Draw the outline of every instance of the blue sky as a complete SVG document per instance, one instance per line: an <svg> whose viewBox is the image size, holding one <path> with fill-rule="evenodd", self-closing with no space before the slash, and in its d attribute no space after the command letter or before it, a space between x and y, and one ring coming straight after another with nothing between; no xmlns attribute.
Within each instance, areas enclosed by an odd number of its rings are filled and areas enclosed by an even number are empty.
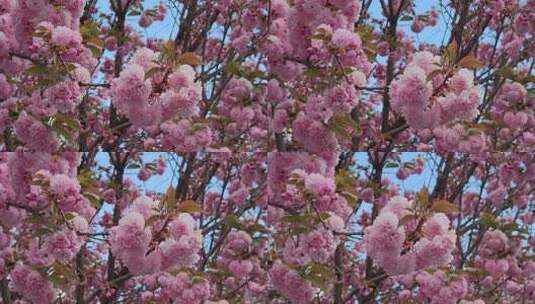
<svg viewBox="0 0 535 304"><path fill-rule="evenodd" d="M152 37L164 39L172 38L177 30L174 20L175 16L169 14L163 22L154 22L149 28L145 29L138 26L137 22L139 18L138 16L131 16L127 17L127 22L135 27L138 31L142 33L144 37ZM447 27L444 20L440 20L435 27L426 27L420 34L415 34L410 31L411 21L402 21L400 24L400 28L404 30L412 36L416 42L423 42L428 43L441 44L443 39L447 39L449 37L443 37ZM440 11L439 0L415 0L415 10L416 14L422 14L434 7ZM375 17L381 16L381 7L379 1L373 1L370 10L371 15ZM144 8L151 8L162 2L168 4L168 1L152 0L144 0L143 3ZM109 1L99 1L97 5L100 11L107 13L111 12L110 11ZM173 13L172 8L168 12Z"/></svg>
<svg viewBox="0 0 535 304"><path fill-rule="evenodd" d="M156 22L146 29L139 27L137 22L140 17L134 16L127 17L127 22L133 26L146 38L151 37L166 39L173 37L177 30L173 20L175 16L169 14L165 20L161 22ZM383 176L387 177L400 186L402 190L417 191L425 185L431 189L434 184L433 172L427 167L420 176L412 176L403 181L396 178L396 168L386 169ZM415 34L410 31L411 21L404 21L400 23L400 28L405 30L418 42L441 44L446 27L445 23L440 19L436 27L426 27L422 33ZM137 178L137 170L127 170L127 176L144 189L151 191L164 192L171 183L176 183L176 175L174 178L169 169L163 176L153 176L149 181L143 182ZM415 10L416 14L421 14L428 11L433 7L440 9L438 0L416 0ZM153 161L162 155L167 157L166 153L143 153L143 162L149 162ZM373 1L370 10L372 16L381 16L381 11L379 1ZM100 11L110 13L109 1L99 1L97 5ZM415 159L420 153L405 153L401 155L402 161L407 161ZM143 0L144 8L152 8L162 1L158 0ZM357 162L361 164L367 163L367 155L364 153L359 153L356 158ZM97 157L98 161L103 164L109 164L107 154L103 153ZM173 13L172 8L168 12ZM163 1L165 4L169 1Z"/></svg>
<svg viewBox="0 0 535 304"><path fill-rule="evenodd" d="M424 186L431 188L434 186L435 178L433 170L431 168L433 162L428 162L424 170L421 175L414 175L402 181L396 177L397 168L385 168L382 178L389 178L394 183L400 186L401 190L406 191L418 191ZM130 179L144 191L165 192L170 185L176 185L177 179L176 171L168 164L166 172L162 176L156 175L152 176L148 181L142 181L137 178L138 169L127 169L125 176ZM155 162L159 157L169 158L170 154L166 152L144 152L141 158L144 163ZM420 152L408 152L401 154L401 161L404 162L414 161L420 155L429 160L429 154ZM362 152L358 152L355 157L357 165L369 165L367 153ZM99 165L106 166L110 166L109 158L107 153L99 153L97 157L97 161Z"/></svg>

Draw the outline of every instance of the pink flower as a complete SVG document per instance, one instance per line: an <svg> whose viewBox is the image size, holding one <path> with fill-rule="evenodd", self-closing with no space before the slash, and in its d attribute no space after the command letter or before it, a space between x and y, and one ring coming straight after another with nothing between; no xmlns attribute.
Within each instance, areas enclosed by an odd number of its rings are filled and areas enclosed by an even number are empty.
<svg viewBox="0 0 535 304"><path fill-rule="evenodd" d="M267 87L267 100L268 100L275 103L282 102L286 95L286 93L282 87L281 88L279 81L275 80L277 79L272 79L268 82Z"/></svg>
<svg viewBox="0 0 535 304"><path fill-rule="evenodd" d="M340 9L342 9L349 5L349 4L356 3L356 1L352 0L329 0L329 4L330 3Z"/></svg>
<svg viewBox="0 0 535 304"><path fill-rule="evenodd" d="M525 87L521 84L517 82L512 82L514 83L505 83L501 89L501 92L499 97L505 101L510 105L515 103L520 102L527 96L527 91Z"/></svg>
<svg viewBox="0 0 535 304"><path fill-rule="evenodd" d="M494 188L489 191L488 196L489 201L490 201L496 206L501 206L505 203L505 199L507 195L507 191L505 187L503 185L499 184Z"/></svg>
<svg viewBox="0 0 535 304"><path fill-rule="evenodd" d="M388 203L383 209L383 210L391 212L395 214L398 218L402 218L409 213L409 209L411 206L411 202L408 201L405 197L401 196L395 196L390 199Z"/></svg>
<svg viewBox="0 0 535 304"><path fill-rule="evenodd" d="M139 25L144 28L146 28L150 26L152 24L153 20L151 17L151 16L144 12L139 20Z"/></svg>
<svg viewBox="0 0 535 304"><path fill-rule="evenodd" d="M326 177L320 174L314 173L305 176L305 188L314 193L321 195L325 195L334 193L335 187L334 179Z"/></svg>
<svg viewBox="0 0 535 304"><path fill-rule="evenodd" d="M508 240L507 236L500 230L493 230L485 232L482 242L481 250L481 256L486 257L491 257L497 254L500 254L500 252L504 252L507 248Z"/></svg>
<svg viewBox="0 0 535 304"><path fill-rule="evenodd" d="M207 125L192 125L190 121L186 120L182 120L177 123L170 122L166 122L161 125L161 129L163 132L163 146L169 149L183 152L190 151L188 152L199 151L205 149L212 143L212 130Z"/></svg>
<svg viewBox="0 0 535 304"><path fill-rule="evenodd" d="M426 74L428 74L435 70L439 68L441 58L428 51L421 51L413 54L410 62L407 68L415 66L425 71Z"/></svg>
<svg viewBox="0 0 535 304"><path fill-rule="evenodd" d="M41 303L45 304L52 303L56 297L56 293L51 282L42 277L40 273L33 270L29 267L20 263L17 263L12 271L11 270L10 276L14 286L14 290L21 294L24 298L33 303Z"/></svg>
<svg viewBox="0 0 535 304"><path fill-rule="evenodd" d="M506 125L511 128L514 129L523 129L526 124L528 121L528 115L524 112L513 112L510 111L506 112L503 119Z"/></svg>
<svg viewBox="0 0 535 304"><path fill-rule="evenodd" d="M231 192L229 199L235 203L239 206L245 206L247 201L247 197L249 196L249 190L246 188L248 187L242 187L238 189L235 189L237 190Z"/></svg>
<svg viewBox="0 0 535 304"><path fill-rule="evenodd" d="M145 255L151 238L151 234L149 230L145 228L145 221L142 215L136 212L130 212L119 221L119 225L111 229L109 239L113 253L126 261L127 260L132 257L141 257Z"/></svg>
<svg viewBox="0 0 535 304"><path fill-rule="evenodd" d="M80 48L82 44L82 38L79 32L77 32L67 27L63 26L60 26L53 29L52 34L52 42L59 46L67 49L70 48Z"/></svg>
<svg viewBox="0 0 535 304"><path fill-rule="evenodd" d="M426 77L427 77L425 71L418 67L412 66L405 70L401 77L392 83L392 86L390 94L392 99L392 104L395 109L401 109L406 108L409 110L413 108L422 109L427 104L432 93L432 88L431 84L427 82Z"/></svg>
<svg viewBox="0 0 535 304"><path fill-rule="evenodd" d="M60 231L48 237L45 243L45 247L48 253L54 256L57 261L63 263L67 263L71 261L76 255L82 246L83 242L80 238L75 231L70 230L66 231Z"/></svg>
<svg viewBox="0 0 535 304"><path fill-rule="evenodd" d="M420 239L414 246L416 257L416 269L423 269L429 267L438 267L449 263L453 259L452 252L455 248L455 235L453 234L435 236L431 238Z"/></svg>
<svg viewBox="0 0 535 304"><path fill-rule="evenodd" d="M338 242L338 241L330 231L321 228L311 232L305 236L303 242L304 242L303 249L306 254L309 255L312 260L319 263L327 263L332 256L333 258Z"/></svg>
<svg viewBox="0 0 535 304"><path fill-rule="evenodd" d="M47 128L44 124L30 116L24 110L14 123L15 133L19 139L27 145L30 149L38 151L44 151L51 152L56 150L59 144L58 140L51 130Z"/></svg>
<svg viewBox="0 0 535 304"><path fill-rule="evenodd" d="M403 226L399 226L399 219L396 213L403 215L408 211L404 206L408 205L406 201L398 197L388 202L379 214L371 226L367 227L364 232L364 243L367 254L371 257L390 275L402 274L430 267L437 267L449 263L453 257L451 253L455 248L455 233L449 229L449 219L443 214L436 214L425 222L422 229L424 237L415 243L412 250L402 254L402 250L405 240L405 231Z"/></svg>
<svg viewBox="0 0 535 304"><path fill-rule="evenodd" d="M279 292L293 303L302 304L310 303L314 294L314 290L309 282L304 280L296 271L289 268L280 261L278 260L274 264L269 273L270 280L273 285Z"/></svg>
<svg viewBox="0 0 535 304"><path fill-rule="evenodd" d="M230 262L229 266L228 266L230 271L237 277L240 278L245 278L252 272L253 268L253 264L248 260L239 261L235 260L235 261Z"/></svg>
<svg viewBox="0 0 535 304"><path fill-rule="evenodd" d="M449 88L451 88L455 93L459 94L470 89L474 87L474 79L473 72L467 69L460 69L448 82Z"/></svg>
<svg viewBox="0 0 535 304"><path fill-rule="evenodd" d="M169 239L161 243L159 247L162 253L162 269L166 269L177 266L184 267L191 266L198 261L200 257L198 253L202 245L202 238L200 232L196 232L189 235L183 236L177 240Z"/></svg>
<svg viewBox="0 0 535 304"><path fill-rule="evenodd" d="M121 113L125 115L133 124L140 127L150 125L156 123L159 119L160 115L159 108L149 105L148 101L152 88L151 83L149 79L145 80L145 75L144 68L136 63L132 63L127 65L118 78L112 81L111 89L114 103Z"/></svg>
<svg viewBox="0 0 535 304"><path fill-rule="evenodd" d="M309 263L311 259L309 255L305 250L305 246L298 246L298 241L292 238L288 238L285 243L285 245L282 251L283 260L290 265L305 265ZM303 244L300 241L299 244Z"/></svg>
<svg viewBox="0 0 535 304"><path fill-rule="evenodd" d="M80 185L77 180L67 175L63 174L57 174L50 177L50 189L53 193L62 195L63 196L72 196L80 193L81 189Z"/></svg>
<svg viewBox="0 0 535 304"><path fill-rule="evenodd" d="M411 30L416 33L419 33L424 29L425 25L419 18L415 18L411 26Z"/></svg>
<svg viewBox="0 0 535 304"><path fill-rule="evenodd" d="M88 220L81 216L77 215L76 214L73 220L72 218L72 223L73 227L76 232L85 233L89 233L90 231Z"/></svg>
<svg viewBox="0 0 535 304"><path fill-rule="evenodd" d="M485 260L484 266L485 270L489 272L491 276L498 277L499 277L505 274L509 268L509 266L507 260L503 259L495 260L490 259L486 261Z"/></svg>
<svg viewBox="0 0 535 304"><path fill-rule="evenodd" d="M6 98L10 97L14 90L14 86L10 83L8 82L6 77L4 74L0 74L0 99L3 100L8 99ZM0 33L1 35L1 31Z"/></svg>
<svg viewBox="0 0 535 304"><path fill-rule="evenodd" d="M107 50L111 51L115 51L117 47L117 38L113 36L108 36L104 41L104 46Z"/></svg>
<svg viewBox="0 0 535 304"><path fill-rule="evenodd" d="M334 161L334 158L338 141L333 133L324 126L321 122L306 116L306 113L301 112L293 124L294 135L296 140L304 146L307 150L320 156L328 161Z"/></svg>
<svg viewBox="0 0 535 304"><path fill-rule="evenodd" d="M177 218L169 223L169 230L174 239L178 239L185 235L189 235L193 233L195 229L195 221L191 215L187 213L181 213Z"/></svg>
<svg viewBox="0 0 535 304"><path fill-rule="evenodd" d="M139 214L143 216L144 220L147 220L152 216L157 214L158 206L158 202L155 201L149 197L145 196L140 196L135 199L130 207L127 211L127 214L131 212L134 212Z"/></svg>
<svg viewBox="0 0 535 304"><path fill-rule="evenodd" d="M440 107L441 113L441 118L443 123L454 121L460 121L462 120L467 121L471 120L475 118L479 112L478 109L479 96L477 89L473 89L469 91L463 91L458 94L450 92L443 97L438 98L437 101Z"/></svg>
<svg viewBox="0 0 535 304"><path fill-rule="evenodd" d="M152 173L152 172L149 168L145 167L144 167L140 169L138 173L138 177L141 181L145 181L149 179L151 177Z"/></svg>
<svg viewBox="0 0 535 304"><path fill-rule="evenodd" d="M356 49L361 49L361 41L359 36L353 32L345 29L338 29L333 32L332 38L332 42L335 47L341 49L345 50Z"/></svg>
<svg viewBox="0 0 535 304"><path fill-rule="evenodd" d="M200 92L195 88L186 87L181 89L168 91L162 94L160 98L162 110L162 117L165 121L176 117L181 118L187 118L198 115L199 111L198 103L201 97Z"/></svg>
<svg viewBox="0 0 535 304"><path fill-rule="evenodd" d="M366 228L364 242L368 255L375 259L382 260L389 258L391 256L396 256L400 254L403 243L405 239L405 232L403 227L398 227L399 221L395 214L385 211L380 213L378 217L375 220L372 226Z"/></svg>
<svg viewBox="0 0 535 304"><path fill-rule="evenodd" d="M147 72L152 68L157 66L158 65L154 62L156 61L158 56L157 55L154 51L146 47L144 47L137 50L134 55L130 62L130 64L136 64L142 67L143 67L144 71Z"/></svg>
<svg viewBox="0 0 535 304"><path fill-rule="evenodd" d="M197 304L208 303L211 293L211 287L209 281L205 279L194 279L189 273L181 272L174 276L169 274L165 274L157 278L158 285L161 287L161 296L160 301L182 303Z"/></svg>
<svg viewBox="0 0 535 304"><path fill-rule="evenodd" d="M190 87L194 85L195 81L195 70L189 65L180 65L177 70L172 73L169 77L169 83L172 89L177 90L184 87Z"/></svg>
<svg viewBox="0 0 535 304"><path fill-rule="evenodd" d="M427 220L422 229L423 233L428 237L432 237L440 235L447 234L448 233L450 221L446 215L442 213L438 213L433 215L430 219Z"/></svg>

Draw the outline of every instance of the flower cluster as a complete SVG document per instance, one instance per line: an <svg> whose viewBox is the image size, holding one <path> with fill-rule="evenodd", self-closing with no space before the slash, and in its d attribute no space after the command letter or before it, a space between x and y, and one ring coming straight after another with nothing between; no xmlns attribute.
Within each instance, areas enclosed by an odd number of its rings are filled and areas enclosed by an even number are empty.
<svg viewBox="0 0 535 304"><path fill-rule="evenodd" d="M280 261L276 261L269 273L270 279L274 287L285 297L293 303L301 304L310 303L314 295L315 291L310 282L306 281L294 270L285 265Z"/></svg>
<svg viewBox="0 0 535 304"><path fill-rule="evenodd" d="M21 263L18 263L13 269L10 274L15 290L23 295L29 301L35 303L53 303L55 299L56 293L51 282L46 279L42 274L37 271L33 270L28 266Z"/></svg>
<svg viewBox="0 0 535 304"><path fill-rule="evenodd" d="M372 226L365 228L365 243L366 251L375 261L380 266L389 274L393 275L404 274L429 267L436 267L444 265L452 260L452 252L455 247L455 235L453 231L449 229L450 222L446 215L438 213L427 219L422 227L422 235L424 236L409 248L405 248L407 239L406 228L400 224L400 219L410 214L411 203L403 197L393 197L381 211Z"/></svg>
<svg viewBox="0 0 535 304"><path fill-rule="evenodd" d="M161 271L171 270L177 267L187 267L193 265L199 258L198 253L202 244L202 237L199 231L194 229L195 223L192 217L187 214L181 214L175 219L169 223L168 228L170 234L169 238L159 244L157 248L149 249L153 234L151 226L147 226L147 221L153 216L157 214L157 207L156 202L145 196L136 198L119 222L119 225L110 230L110 240L112 252L119 257L132 273L137 274L146 274Z"/></svg>
<svg viewBox="0 0 535 304"><path fill-rule="evenodd" d="M166 122L161 125L162 135L162 145L165 149L184 152L191 152L205 149L209 147L212 142L212 138L213 134L211 128L201 123L194 123L189 120L184 119L177 122Z"/></svg>
<svg viewBox="0 0 535 304"><path fill-rule="evenodd" d="M424 272L419 273L415 276L415 280L418 284L419 288L417 298L423 301L427 300L431 303L449 303L453 304L456 303L468 293L468 286L467 281L463 278L456 280L450 280L445 272L441 270L438 270L432 273Z"/></svg>
<svg viewBox="0 0 535 304"><path fill-rule="evenodd" d="M133 125L140 126L146 126L150 125L159 119L159 112L148 102L152 91L152 85L150 79L145 79L145 74L148 70L138 63L130 62L116 79L112 83L112 93L114 104L120 112L126 116ZM146 66L149 62L141 62Z"/></svg>
<svg viewBox="0 0 535 304"><path fill-rule="evenodd" d="M477 107L480 98L478 87L474 85L473 73L466 69L462 69L458 71L444 83L444 80L433 75L440 69L440 58L427 51L423 51L414 54L412 59L401 76L392 83L390 94L393 109L403 114L409 125L416 129L422 129L433 128L454 121L468 121L472 119L478 114ZM442 95L435 99L431 97L438 94Z"/></svg>
<svg viewBox="0 0 535 304"><path fill-rule="evenodd" d="M157 279L161 289L160 294L156 299L163 302L171 301L175 303L186 303L197 304L208 303L211 293L211 288L210 284L207 280L200 278L192 278L189 273L181 272L174 276L168 274L164 274Z"/></svg>

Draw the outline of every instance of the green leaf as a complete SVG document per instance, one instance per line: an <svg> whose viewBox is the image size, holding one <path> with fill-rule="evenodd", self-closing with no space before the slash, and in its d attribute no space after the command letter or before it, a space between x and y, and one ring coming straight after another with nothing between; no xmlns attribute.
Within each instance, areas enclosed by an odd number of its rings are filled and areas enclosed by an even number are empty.
<svg viewBox="0 0 535 304"><path fill-rule="evenodd" d="M441 74L442 73L442 69L436 69L430 72L426 78L426 81L430 81L434 79L433 78Z"/></svg>
<svg viewBox="0 0 535 304"><path fill-rule="evenodd" d="M480 69L484 67L484 66L475 56L470 54L461 59L458 64L462 67L464 68L476 70L474 69Z"/></svg>
<svg viewBox="0 0 535 304"><path fill-rule="evenodd" d="M347 140L351 140L352 136L359 131L359 125L348 115L335 115L329 120L328 124L328 128L340 137Z"/></svg>
<svg viewBox="0 0 535 304"><path fill-rule="evenodd" d="M168 41L162 45L161 58L163 62L170 64L175 67L176 59L176 46L174 40L170 40Z"/></svg>
<svg viewBox="0 0 535 304"><path fill-rule="evenodd" d="M338 171L335 177L336 191L345 197L348 203L351 207L355 207L358 200L357 190L356 183L356 178L352 172L348 169L343 169Z"/></svg>
<svg viewBox="0 0 535 304"><path fill-rule="evenodd" d="M312 227L300 226L296 227L294 227L290 230L289 234L290 236L294 236L307 233L312 231L313 229Z"/></svg>
<svg viewBox="0 0 535 304"><path fill-rule="evenodd" d="M458 207L455 205L446 200L438 200L433 202L431 209L432 211L440 213L452 214L453 213L458 213L459 211Z"/></svg>
<svg viewBox="0 0 535 304"><path fill-rule="evenodd" d="M416 208L422 210L426 209L429 204L429 193L427 187L423 187L416 195L415 201L416 205Z"/></svg>
<svg viewBox="0 0 535 304"><path fill-rule="evenodd" d="M416 166L415 162L410 161L412 162L407 162L403 163L403 167L411 169L414 169Z"/></svg>
<svg viewBox="0 0 535 304"><path fill-rule="evenodd" d="M451 43L447 46L446 50L445 55L446 58L448 63L453 63L453 62L457 56L458 52L458 45L455 39L453 39Z"/></svg>
<svg viewBox="0 0 535 304"><path fill-rule="evenodd" d="M46 228L37 228L36 230L35 228L33 235L37 237L41 237L54 232L53 230Z"/></svg>
<svg viewBox="0 0 535 304"><path fill-rule="evenodd" d="M394 162L388 162L387 164L386 162L385 168L395 168L399 167L399 164Z"/></svg>
<svg viewBox="0 0 535 304"><path fill-rule="evenodd" d="M74 213L68 212L64 214L64 217L66 221L71 221L77 216Z"/></svg>
<svg viewBox="0 0 535 304"><path fill-rule="evenodd" d="M96 208L99 208L101 205L101 200L102 198L100 192L94 193L96 192L84 191L83 194L89 201L92 206Z"/></svg>
<svg viewBox="0 0 535 304"><path fill-rule="evenodd" d="M52 224L49 217L45 217L36 215L32 216L31 216L24 219L24 222L28 224L43 225L48 226L52 225Z"/></svg>
<svg viewBox="0 0 535 304"><path fill-rule="evenodd" d="M496 228L498 227L500 223L497 220L494 215L488 212L484 212L480 217L480 223L483 227L490 228Z"/></svg>
<svg viewBox="0 0 535 304"><path fill-rule="evenodd" d="M302 215L289 215L285 216L280 220L284 223L297 224L307 224L309 221L309 216L311 215L304 214Z"/></svg>
<svg viewBox="0 0 535 304"><path fill-rule="evenodd" d="M246 226L245 231L251 235L254 235L255 233L262 232L267 232L267 230L263 225L256 223L252 223L254 224L247 225L247 228Z"/></svg>
<svg viewBox="0 0 535 304"><path fill-rule="evenodd" d="M356 189L354 192L344 191L343 190L340 194L345 197L350 207L355 207L356 205L357 200L358 202L359 197L356 193Z"/></svg>
<svg viewBox="0 0 535 304"><path fill-rule="evenodd" d="M131 163L127 165L126 169L140 169L141 167L142 166L138 163Z"/></svg>
<svg viewBox="0 0 535 304"><path fill-rule="evenodd" d="M517 231L519 227L517 223L515 222L508 222L510 223L506 223L500 226L500 230L504 232L509 233L515 231Z"/></svg>
<svg viewBox="0 0 535 304"><path fill-rule="evenodd" d="M150 78L160 71L162 69L159 67L152 67L152 68L148 70L145 74L145 80Z"/></svg>
<svg viewBox="0 0 535 304"><path fill-rule="evenodd" d="M181 54L178 61L179 63L184 64L192 65L193 66L202 64L202 60L201 57L196 54L192 52L188 52Z"/></svg>
<svg viewBox="0 0 535 304"><path fill-rule="evenodd" d="M174 187L172 186L170 186L167 190L163 200L164 204L164 206L168 209L173 209L176 205L177 201L176 196L176 192Z"/></svg>
<svg viewBox="0 0 535 304"><path fill-rule="evenodd" d="M304 72L304 74L305 76L313 78L314 77L318 77L324 74L323 70L318 68L307 68Z"/></svg>
<svg viewBox="0 0 535 304"><path fill-rule="evenodd" d="M65 288L69 288L72 283L76 278L74 271L67 266L59 263L55 261L50 268L48 272L48 278L52 281L56 288L64 289Z"/></svg>
<svg viewBox="0 0 535 304"><path fill-rule="evenodd" d="M225 68L224 68L226 72L232 75L237 75L237 76L241 75L241 68L239 63L235 61L231 61L226 64Z"/></svg>
<svg viewBox="0 0 535 304"><path fill-rule="evenodd" d="M80 129L80 125L78 121L75 116L69 115L62 113L56 113L52 118L51 126L55 133L62 138L68 142L71 142L75 136L75 135Z"/></svg>
<svg viewBox="0 0 535 304"><path fill-rule="evenodd" d="M191 127L194 132L196 132L207 128L207 125L205 123L197 122L195 123L193 123Z"/></svg>
<svg viewBox="0 0 535 304"><path fill-rule="evenodd" d="M201 212L203 211L200 205L194 201L192 200L185 200L187 201L183 201L179 204L178 209L180 212L195 213Z"/></svg>
<svg viewBox="0 0 535 304"><path fill-rule="evenodd" d="M128 16L140 16L142 14L141 11L137 10L131 10L128 14Z"/></svg>
<svg viewBox="0 0 535 304"><path fill-rule="evenodd" d="M510 65L506 65L502 67L495 73L498 75L503 77L504 78L514 80L516 77L513 67Z"/></svg>
<svg viewBox="0 0 535 304"><path fill-rule="evenodd" d="M357 26L356 31L365 45L367 46L367 45L371 44L374 37L374 27L371 25L363 23L361 23Z"/></svg>
<svg viewBox="0 0 535 304"><path fill-rule="evenodd" d="M226 216L223 221L225 224L226 225L231 228L235 228L241 231L242 225L239 218L237 216L233 214L230 214Z"/></svg>
<svg viewBox="0 0 535 304"><path fill-rule="evenodd" d="M80 27L80 34L81 34L84 41L89 41L93 39L93 37L98 37L100 34L100 29L101 25L99 22L93 21L87 21L82 25Z"/></svg>
<svg viewBox="0 0 535 304"><path fill-rule="evenodd" d="M417 217L417 216L413 214L407 214L399 220L399 226L402 226L407 224L413 220L418 218Z"/></svg>
<svg viewBox="0 0 535 304"><path fill-rule="evenodd" d="M102 48L97 45L92 43L90 43L86 44L86 47L89 48L89 49L94 57L98 58L100 57L102 52Z"/></svg>
<svg viewBox="0 0 535 304"><path fill-rule="evenodd" d="M335 274L333 268L328 266L316 263L313 263L308 265L300 271L301 276L306 280L311 282L314 285L321 288L325 288L331 280L335 278Z"/></svg>
<svg viewBox="0 0 535 304"><path fill-rule="evenodd" d="M27 69L26 72L27 73L31 75L41 75L49 73L49 69L48 68L44 66L36 65L37 66L33 66Z"/></svg>
<svg viewBox="0 0 535 304"><path fill-rule="evenodd" d="M318 214L320 220L323 221L324 221L330 218L332 216L329 213L325 212L321 212L320 214L319 212L319 216Z"/></svg>

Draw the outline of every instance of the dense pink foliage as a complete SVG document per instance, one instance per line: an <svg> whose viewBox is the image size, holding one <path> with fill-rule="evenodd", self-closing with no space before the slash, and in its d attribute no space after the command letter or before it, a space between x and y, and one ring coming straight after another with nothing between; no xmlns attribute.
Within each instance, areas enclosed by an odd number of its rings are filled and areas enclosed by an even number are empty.
<svg viewBox="0 0 535 304"><path fill-rule="evenodd" d="M178 303L182 304L283 303L533 303L535 298L535 190L535 0L414 1L409 0L0 0L0 303Z"/></svg>

